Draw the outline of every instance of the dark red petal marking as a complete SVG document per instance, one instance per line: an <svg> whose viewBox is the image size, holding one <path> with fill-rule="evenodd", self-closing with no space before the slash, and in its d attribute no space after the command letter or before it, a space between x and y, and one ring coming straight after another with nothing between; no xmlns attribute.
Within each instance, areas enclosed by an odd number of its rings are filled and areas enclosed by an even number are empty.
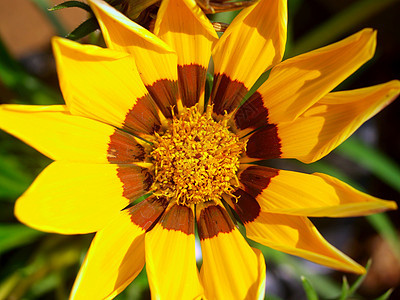
<svg viewBox="0 0 400 300"><path fill-rule="evenodd" d="M231 199L234 206L233 208L238 215L241 220L244 224L250 222L254 221L257 218L261 212L261 208L258 202L250 195L241 189L239 189L233 193L235 196L240 197L237 199L233 198Z"/></svg>
<svg viewBox="0 0 400 300"><path fill-rule="evenodd" d="M216 205L209 205L201 210L200 216L198 216L197 225L198 223L198 231L200 240L212 238L216 236L220 233L229 233L235 228L233 223L230 217L224 208L220 206Z"/></svg>
<svg viewBox="0 0 400 300"><path fill-rule="evenodd" d="M133 223L141 227L142 229L147 231L152 226L154 222L158 220L158 219L165 210L168 205L168 201L164 198L150 197L135 205L129 209L129 215L130 213L132 223Z"/></svg>
<svg viewBox="0 0 400 300"><path fill-rule="evenodd" d="M244 186L244 190L249 194L255 198L265 189L267 188L272 178L279 174L279 170L271 168L259 166L250 166L242 171L239 175L239 180L242 184Z"/></svg>
<svg viewBox="0 0 400 300"><path fill-rule="evenodd" d="M166 117L171 118L172 116L172 107L176 107L176 101L178 94L178 85L177 81L174 81L166 79L162 79L155 82L151 85L147 85L146 87L152 97L162 112Z"/></svg>
<svg viewBox="0 0 400 300"><path fill-rule="evenodd" d="M126 116L123 124L123 128L128 131L132 131L135 133L140 133L151 134L159 129L161 124L157 112L156 105L153 100L149 94L148 94L138 99L137 100L136 104L130 109Z"/></svg>
<svg viewBox="0 0 400 300"><path fill-rule="evenodd" d="M120 180L123 184L123 196L130 200L134 200L139 197L145 194L148 190L153 182L153 178L147 169L135 166L129 165L120 165L117 170L117 175Z"/></svg>
<svg viewBox="0 0 400 300"><path fill-rule="evenodd" d="M110 136L110 141L108 145L109 146L107 152L108 155L107 158L110 163L129 163L141 161L145 160L145 151L144 147L137 143L135 139L129 134L120 130L115 129L114 133Z"/></svg>
<svg viewBox="0 0 400 300"><path fill-rule="evenodd" d="M240 103L248 91L244 84L236 80L232 80L231 78L224 74L215 74L214 77L212 94L211 100L214 105L213 109L215 113L222 116L225 112L229 113L238 107Z"/></svg>
<svg viewBox="0 0 400 300"><path fill-rule="evenodd" d="M202 66L195 64L188 65L178 65L178 79L180 95L184 106L190 107L196 104L199 100L201 94L205 87L206 73L207 69Z"/></svg>
<svg viewBox="0 0 400 300"><path fill-rule="evenodd" d="M243 105L239 107L239 108L235 114L234 119L236 126L238 129L242 130L247 128L256 129L263 126L268 124L268 109L264 105L262 96L256 91Z"/></svg>
<svg viewBox="0 0 400 300"><path fill-rule="evenodd" d="M193 211L189 207L182 205L175 204L168 209L162 217L159 223L164 228L170 230L180 231L188 235L194 234L194 215Z"/></svg>
<svg viewBox="0 0 400 300"><path fill-rule="evenodd" d="M134 200L143 195L149 190L153 182L153 177L147 169L129 164L133 162L143 161L145 157L145 149L129 134L117 129L114 132L110 137L109 147L107 151L109 163L118 164L117 175L123 186L123 196L130 200Z"/></svg>
<svg viewBox="0 0 400 300"><path fill-rule="evenodd" d="M271 159L278 158L282 155L281 148L281 141L278 135L277 125L273 124L270 124L258 130L252 134L247 143L246 153L248 157L252 158L267 159Z"/></svg>

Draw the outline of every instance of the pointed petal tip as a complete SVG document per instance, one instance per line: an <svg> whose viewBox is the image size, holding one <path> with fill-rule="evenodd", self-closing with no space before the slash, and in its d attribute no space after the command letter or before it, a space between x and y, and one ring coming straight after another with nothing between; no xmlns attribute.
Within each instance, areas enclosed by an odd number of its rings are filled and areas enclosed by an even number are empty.
<svg viewBox="0 0 400 300"><path fill-rule="evenodd" d="M366 270L364 267L358 264L354 266L354 270L353 273L357 274L362 275L366 274L367 271Z"/></svg>
<svg viewBox="0 0 400 300"><path fill-rule="evenodd" d="M368 50L367 54L370 60L373 56L374 56L376 48L377 42L377 30L376 30L372 28L366 28L360 31L359 30L359 35L358 40L365 39L365 44L369 45L368 46Z"/></svg>
<svg viewBox="0 0 400 300"><path fill-rule="evenodd" d="M96 10L100 10L104 12L112 17L119 19L121 19L117 17L121 17L128 20L130 22L132 22L129 18L124 15L119 11L104 0L88 0L88 3L92 9L96 16L96 18L100 18L99 17Z"/></svg>
<svg viewBox="0 0 400 300"><path fill-rule="evenodd" d="M390 210L397 210L398 208L398 206L396 202L394 201L386 201L387 203L387 209Z"/></svg>
<svg viewBox="0 0 400 300"><path fill-rule="evenodd" d="M55 36L51 38L51 43L54 50L55 47L66 46L72 46L78 42L75 42L66 38L57 36Z"/></svg>
<svg viewBox="0 0 400 300"><path fill-rule="evenodd" d="M92 9L97 19L99 19L98 12L98 10L100 10L112 16L114 16L119 13L115 8L109 5L109 4L102 0L88 0L88 3Z"/></svg>
<svg viewBox="0 0 400 300"><path fill-rule="evenodd" d="M216 40L220 39L219 38L213 26L209 20L201 9L197 4L195 0L183 0L183 1L193 13L196 17L201 23L210 35Z"/></svg>
<svg viewBox="0 0 400 300"><path fill-rule="evenodd" d="M211 35L216 42L219 38L213 26L209 20L201 9L197 4L195 0L181 0L190 10L196 19L197 19L207 32L207 33ZM157 16L154 29L154 34L158 36L160 31L161 22L171 1L177 1L175 0L166 0L161 3Z"/></svg>
<svg viewBox="0 0 400 300"><path fill-rule="evenodd" d="M362 266L350 258L349 257L345 257L347 258L347 262L345 263L342 262L335 267L331 266L330 268L336 269L336 270L359 275L363 275L366 273L366 269Z"/></svg>
<svg viewBox="0 0 400 300"><path fill-rule="evenodd" d="M397 97L399 95L400 91L400 80L394 79L396 80L392 80L386 83L386 84L390 86L393 91L395 95L394 97Z"/></svg>
<svg viewBox="0 0 400 300"><path fill-rule="evenodd" d="M89 5L100 6L107 7L109 6L105 1L101 0L88 0Z"/></svg>
<svg viewBox="0 0 400 300"><path fill-rule="evenodd" d="M107 48L103 48L96 45L87 44L83 44L61 37L53 37L51 41L52 46L54 54L56 61L62 59L63 56L66 56L74 58L81 54L86 55L91 57L90 60L96 59L99 60L116 60L124 58L129 56L130 54L119 51ZM133 60L135 58L131 57L129 58ZM57 73L60 75L60 72Z"/></svg>
<svg viewBox="0 0 400 300"><path fill-rule="evenodd" d="M132 49L130 47L135 46L139 46L146 41L156 47L156 52L163 53L170 53L175 54L175 51L167 44L145 28L130 19L125 15L104 1L102 0L91 0L89 3L98 21L107 46L110 49L114 49L125 52L131 53ZM125 41L121 46L121 39Z"/></svg>

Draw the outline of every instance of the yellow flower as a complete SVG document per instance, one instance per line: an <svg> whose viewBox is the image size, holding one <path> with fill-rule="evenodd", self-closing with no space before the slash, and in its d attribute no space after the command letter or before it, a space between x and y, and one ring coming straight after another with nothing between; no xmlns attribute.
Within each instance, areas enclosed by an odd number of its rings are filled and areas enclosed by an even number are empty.
<svg viewBox="0 0 400 300"><path fill-rule="evenodd" d="M72 291L72 299L93 299L112 298L122 291L146 265L152 296L158 299L226 299L263 298L266 266L260 251L249 246L234 224L232 210L246 228L247 237L264 245L340 270L362 273L365 269L325 241L307 217L339 217L358 216L396 208L396 203L378 199L360 192L332 177L322 174L307 174L270 168L248 163L272 158L294 158L308 164L326 155L353 133L360 125L392 101L400 91L399 80L352 91L330 92L342 81L373 56L376 42L376 31L365 29L339 42L281 62L285 47L287 14L286 0L263 0L242 11L219 40L207 18L193 0L166 0L161 3L153 34L134 23L101 0L90 0L91 5L98 19L108 48L80 44L56 37L53 43L61 89L67 105L41 106L3 105L0 109L0 127L28 143L55 161L43 171L16 204L15 213L22 222L40 230L68 234L97 232ZM261 74L272 67L269 78L249 100L240 106L243 97ZM204 100L206 72L212 55L214 66L214 84L209 101ZM195 222L202 249L203 264L199 273L195 259Z"/></svg>

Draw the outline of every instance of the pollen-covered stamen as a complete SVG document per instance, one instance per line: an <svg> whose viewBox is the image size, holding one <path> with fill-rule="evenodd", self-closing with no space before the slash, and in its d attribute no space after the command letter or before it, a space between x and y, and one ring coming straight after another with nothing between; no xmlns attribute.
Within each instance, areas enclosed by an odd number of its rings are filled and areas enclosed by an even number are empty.
<svg viewBox="0 0 400 300"><path fill-rule="evenodd" d="M150 155L155 167L155 178L152 188L154 195L167 197L171 201L175 201L179 204L189 205L212 200L218 201L224 193L231 195L239 183L236 174L239 167L239 159L241 154L245 149L245 142L241 142L237 136L228 130L227 117L216 123L212 118L210 109L201 116L196 106L188 109L178 117L174 117L167 131L163 135L156 134L156 139L153 150Z"/></svg>

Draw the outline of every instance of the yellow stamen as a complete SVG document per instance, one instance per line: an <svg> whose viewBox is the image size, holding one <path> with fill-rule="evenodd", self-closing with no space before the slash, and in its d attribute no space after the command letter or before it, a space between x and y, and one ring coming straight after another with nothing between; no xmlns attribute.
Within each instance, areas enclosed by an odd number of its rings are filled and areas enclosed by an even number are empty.
<svg viewBox="0 0 400 300"><path fill-rule="evenodd" d="M179 204L189 205L212 200L219 201L224 193L231 195L238 185L237 171L239 167L239 158L245 147L245 142L240 142L238 136L229 131L226 117L217 122L212 118L210 109L204 114L200 114L197 106L184 110L179 117L174 116L168 129L163 134L155 134L154 148L150 155L154 165L155 177L152 188L154 195L166 197L171 201L175 201Z"/></svg>

